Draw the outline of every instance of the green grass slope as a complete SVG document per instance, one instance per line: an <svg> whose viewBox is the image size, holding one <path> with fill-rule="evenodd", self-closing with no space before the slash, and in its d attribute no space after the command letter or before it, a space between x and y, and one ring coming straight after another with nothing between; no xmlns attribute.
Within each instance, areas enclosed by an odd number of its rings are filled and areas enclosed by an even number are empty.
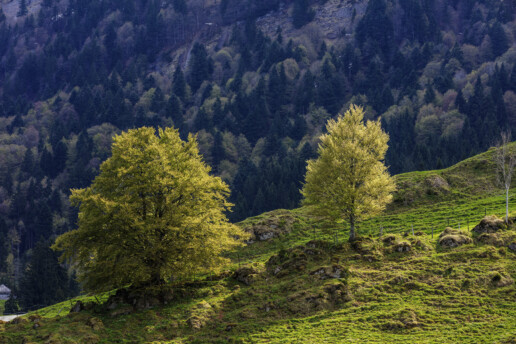
<svg viewBox="0 0 516 344"><path fill-rule="evenodd" d="M195 276L195 280L179 282L172 287L173 300L166 305L138 311L125 304L108 310L100 305L110 295L84 296L82 300L100 304L86 311L69 314L73 300L31 313L15 323L0 324L0 343L323 343L516 343L516 253L507 246L516 241L516 232L512 227L483 237L470 231L487 214L503 215L504 207L503 196L495 186L491 152L486 152L444 170L409 173L397 176L399 188L392 206L382 215L360 223L361 240L351 245L345 239L346 232L340 233L339 244L335 245L333 234L325 232L303 207L292 211L278 210L245 220L240 224L252 233L254 242L231 255L233 263L228 272L217 276ZM447 236L464 239L465 245L450 248L439 245L439 235L449 223L450 227L463 230Z"/></svg>

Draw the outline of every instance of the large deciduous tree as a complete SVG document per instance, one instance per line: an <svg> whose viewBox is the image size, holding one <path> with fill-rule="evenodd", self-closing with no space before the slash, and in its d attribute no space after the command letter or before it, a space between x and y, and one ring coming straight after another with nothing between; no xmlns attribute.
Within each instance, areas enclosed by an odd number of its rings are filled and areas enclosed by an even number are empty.
<svg viewBox="0 0 516 344"><path fill-rule="evenodd" d="M350 241L355 239L355 226L357 221L379 213L393 199L391 194L395 189L395 184L383 162L388 146L388 136L381 128L380 120L363 123L364 113L363 108L352 105L344 115L340 115L336 120L329 120L326 127L327 133L321 136L318 151L318 159L309 160L304 185L302 191L304 198L304 205L310 206L314 213L336 226L346 221L350 227Z"/></svg>
<svg viewBox="0 0 516 344"><path fill-rule="evenodd" d="M177 130L172 128L159 129L156 136L154 128L145 127L126 132L114 137L112 156L101 165L101 171L89 188L72 190L71 203L79 208L78 228L57 238L55 249L64 251L63 259L71 260L78 267L78 277L86 290L99 291L129 285L140 286L156 286L175 278L189 276L193 273L218 270L227 259L222 257L221 253L240 244L239 238L244 238L245 234L236 226L228 223L225 213L232 205L226 201L230 190L221 179L210 175L210 168L203 161L199 153L195 137L190 135L187 141L182 141Z"/></svg>

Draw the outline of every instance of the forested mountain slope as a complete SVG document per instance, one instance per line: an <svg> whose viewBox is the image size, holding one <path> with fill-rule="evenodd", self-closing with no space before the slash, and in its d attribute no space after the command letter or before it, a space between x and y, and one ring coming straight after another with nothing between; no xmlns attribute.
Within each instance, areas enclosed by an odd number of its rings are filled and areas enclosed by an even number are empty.
<svg viewBox="0 0 516 344"><path fill-rule="evenodd" d="M299 190L307 159L315 156L316 140L326 120L351 103L364 104L371 119L382 115L382 124L391 137L387 161L392 173L444 167L488 148L504 128L513 128L516 121L516 94L515 1L468 0L376 0L364 1L190 0L74 0L2 1L0 18L0 259L1 279L10 283L20 276L27 258L38 241L52 238L74 227L77 212L68 204L69 189L88 186L108 154L112 135L130 127L175 125L185 137L190 132L196 133L206 161L231 185L235 205L232 217L235 221L270 209L296 207L300 199Z"/></svg>

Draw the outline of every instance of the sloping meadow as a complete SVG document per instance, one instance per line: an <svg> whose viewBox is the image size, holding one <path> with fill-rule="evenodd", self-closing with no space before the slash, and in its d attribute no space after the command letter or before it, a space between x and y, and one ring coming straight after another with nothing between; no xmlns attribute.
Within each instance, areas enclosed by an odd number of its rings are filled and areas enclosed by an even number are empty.
<svg viewBox="0 0 516 344"><path fill-rule="evenodd" d="M304 208L293 210L278 210L245 220L239 224L251 234L248 245L230 256L233 262L228 270L218 275L198 276L171 284L167 304L147 308L121 303L104 303L110 294L82 298L85 310L68 314L76 300L43 309L10 323L0 324L0 343L140 343L149 342L172 343L246 343L263 342L286 343L384 342L419 343L514 343L516 339L516 233L512 224L507 227L500 218L504 213L503 198L494 185L489 156L478 156L443 171L419 172L398 176L398 191L395 202L383 215L360 223L358 229L360 239L351 243L346 240L346 232L326 228ZM412 202L405 201L410 193L414 195Z"/></svg>

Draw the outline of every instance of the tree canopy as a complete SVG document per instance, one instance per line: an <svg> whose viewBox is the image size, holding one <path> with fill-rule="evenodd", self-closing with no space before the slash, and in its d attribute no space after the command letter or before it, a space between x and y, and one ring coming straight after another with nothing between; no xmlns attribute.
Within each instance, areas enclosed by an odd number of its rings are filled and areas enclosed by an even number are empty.
<svg viewBox="0 0 516 344"><path fill-rule="evenodd" d="M333 225L337 225L345 221L350 224L350 240L355 239L355 222L381 212L392 199L391 193L395 190L395 184L383 162L388 146L388 136L381 128L380 120L363 122L364 114L363 108L351 105L350 109L336 120L330 119L326 125L327 133L321 136L318 151L318 159L308 160L307 173L302 191L305 205L311 206L315 213L328 221Z"/></svg>
<svg viewBox="0 0 516 344"><path fill-rule="evenodd" d="M230 190L221 179L210 175L210 167L204 163L199 153L195 136L190 135L187 141L182 141L177 130L172 128L159 129L156 137L154 128L145 127L138 129L130 130L114 137L112 156L101 165L100 172L89 188L72 190L71 203L79 207L78 228L57 238L54 248L64 251L63 259L68 259L77 265L79 278L86 290L99 291L132 284L138 286L158 285L175 278L189 276L196 272L217 270L227 260L221 256L222 252L237 246L245 235L238 227L228 222L225 213L232 205L226 201Z"/></svg>

